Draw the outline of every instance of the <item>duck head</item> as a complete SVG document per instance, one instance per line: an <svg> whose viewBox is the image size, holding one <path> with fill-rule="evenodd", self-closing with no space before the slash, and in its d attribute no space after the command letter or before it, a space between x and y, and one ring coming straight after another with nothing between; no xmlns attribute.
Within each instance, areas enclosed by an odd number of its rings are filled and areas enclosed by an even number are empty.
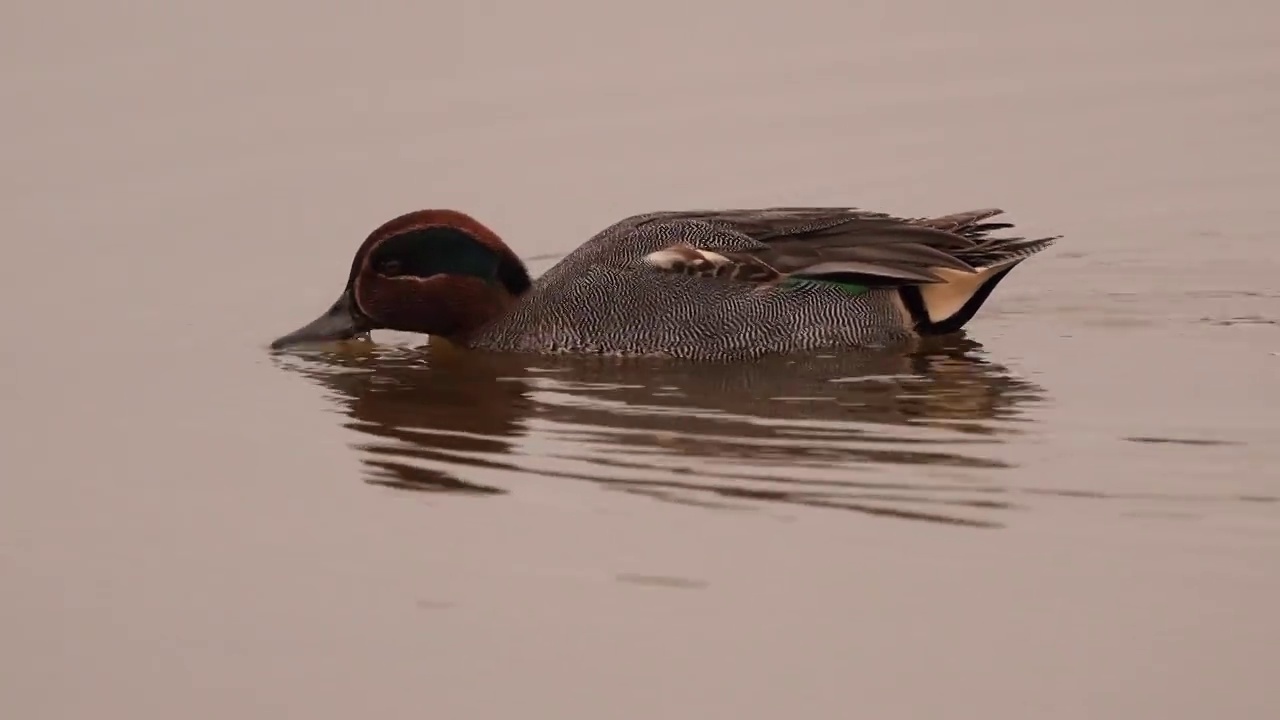
<svg viewBox="0 0 1280 720"><path fill-rule="evenodd" d="M503 313L532 285L525 266L495 233L466 214L451 210L420 210L392 219L373 231L356 252L345 289L334 304L314 321L272 342L272 350L307 343L347 339L374 329L389 329L436 335L464 345L469 335Z"/></svg>

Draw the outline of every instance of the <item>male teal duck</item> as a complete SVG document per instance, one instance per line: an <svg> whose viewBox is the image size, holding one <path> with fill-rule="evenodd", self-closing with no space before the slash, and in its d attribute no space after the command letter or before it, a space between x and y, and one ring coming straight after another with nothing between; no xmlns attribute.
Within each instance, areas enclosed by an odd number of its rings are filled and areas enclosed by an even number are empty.
<svg viewBox="0 0 1280 720"><path fill-rule="evenodd" d="M988 221L1003 211L989 208L931 218L903 218L851 208L767 208L657 212L627 217L597 234L534 281L521 261L495 233L470 216L454 210L420 210L392 219L374 230L357 250L342 297L321 317L272 343L273 348L348 338L379 328L431 334L468 349L506 352L668 356L700 360L732 360L777 353L891 345L919 337L955 333L971 319L997 285L1018 263L1051 245L1057 238L991 237L990 233L1013 225Z"/></svg>

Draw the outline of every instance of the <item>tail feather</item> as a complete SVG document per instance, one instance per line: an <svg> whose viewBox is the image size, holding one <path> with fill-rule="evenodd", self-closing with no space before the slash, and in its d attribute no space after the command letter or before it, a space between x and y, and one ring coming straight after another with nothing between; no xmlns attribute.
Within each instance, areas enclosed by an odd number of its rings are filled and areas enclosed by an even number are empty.
<svg viewBox="0 0 1280 720"><path fill-rule="evenodd" d="M976 271L971 273L941 268L934 271L943 282L900 287L900 295L920 334L925 335L942 335L956 332L969 322L986 301L996 286L1017 264L1052 245L1059 237L1038 238L1040 239L1010 238L989 239L956 255L974 267Z"/></svg>
<svg viewBox="0 0 1280 720"><path fill-rule="evenodd" d="M996 208L986 208L961 212L932 218L917 218L913 223L948 232L955 232L967 235L981 222L990 218L1003 214L1004 210ZM998 227L1012 227L1007 223L991 223Z"/></svg>
<svg viewBox="0 0 1280 720"><path fill-rule="evenodd" d="M959 257L975 268L989 268L1000 267L1019 262L1047 248L1056 242L1061 236L1034 239L1016 238L1000 238L988 239L973 247L957 253Z"/></svg>

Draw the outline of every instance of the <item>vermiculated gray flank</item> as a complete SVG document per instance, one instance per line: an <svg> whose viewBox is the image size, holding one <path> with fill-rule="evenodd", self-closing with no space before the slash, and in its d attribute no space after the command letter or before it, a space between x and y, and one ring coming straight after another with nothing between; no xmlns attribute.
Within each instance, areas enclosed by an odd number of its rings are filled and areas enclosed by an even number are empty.
<svg viewBox="0 0 1280 720"><path fill-rule="evenodd" d="M953 332L971 317L997 282L1017 263L1051 245L1057 238L990 238L989 233L1012 225L983 222L1002 211L979 210L936 218L907 219L849 208L771 208L763 209L656 212L627 218L597 234L542 275L508 312L470 339L473 347L505 351L659 355L706 360L751 358L770 353L891 345L923 335ZM709 254L712 261L677 267L655 265L652 255L681 244ZM960 303L946 308L936 299L954 288Z"/></svg>

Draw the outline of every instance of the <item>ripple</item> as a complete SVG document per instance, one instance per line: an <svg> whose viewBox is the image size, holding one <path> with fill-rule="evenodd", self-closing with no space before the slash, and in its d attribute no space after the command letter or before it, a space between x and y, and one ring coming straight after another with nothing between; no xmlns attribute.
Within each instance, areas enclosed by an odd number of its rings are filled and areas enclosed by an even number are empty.
<svg viewBox="0 0 1280 720"><path fill-rule="evenodd" d="M723 510L748 510L783 506L815 508L972 527L1001 527L1000 514L1016 508L998 474L1013 467L999 447L1020 435L1026 407L1043 399L1044 390L987 359L979 344L958 337L907 353L855 352L819 357L783 357L732 365L648 359L581 357L560 358L464 354L451 349L348 343L329 350L277 356L277 363L322 385L361 439L354 444L366 469L365 482L395 489L483 496L519 492L521 477L536 476L587 482L638 498Z"/></svg>

